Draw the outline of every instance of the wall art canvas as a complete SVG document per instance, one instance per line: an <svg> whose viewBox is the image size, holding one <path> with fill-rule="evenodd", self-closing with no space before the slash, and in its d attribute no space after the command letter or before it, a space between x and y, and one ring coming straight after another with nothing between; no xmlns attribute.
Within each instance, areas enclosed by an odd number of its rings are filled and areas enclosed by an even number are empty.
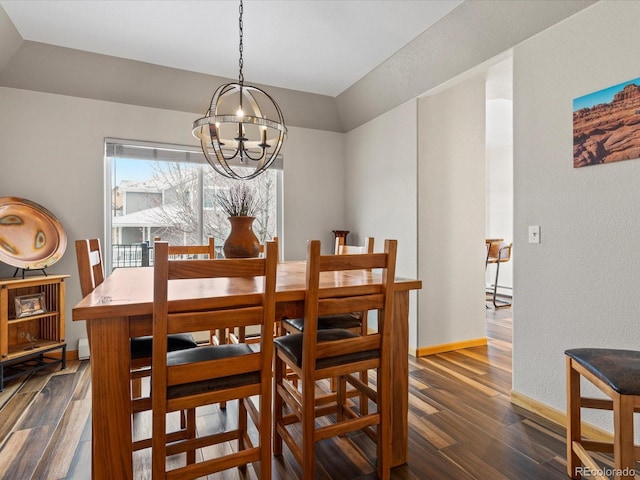
<svg viewBox="0 0 640 480"><path fill-rule="evenodd" d="M640 158L640 77L581 97L573 99L573 129L574 133L573 160L574 168L615 162Z"/></svg>

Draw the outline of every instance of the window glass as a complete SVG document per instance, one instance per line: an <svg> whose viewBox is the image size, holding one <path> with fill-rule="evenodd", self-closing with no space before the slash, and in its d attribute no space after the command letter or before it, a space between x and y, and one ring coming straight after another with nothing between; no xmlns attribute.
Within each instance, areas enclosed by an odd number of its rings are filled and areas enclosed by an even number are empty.
<svg viewBox="0 0 640 480"><path fill-rule="evenodd" d="M206 162L136 159L117 156L107 156L109 178L107 182L110 198L107 225L111 232L105 240L110 243L105 250L105 261L111 261L112 268L152 264L152 251L154 239L159 238L175 245L207 244L209 236L215 238L217 254L222 256L222 245L230 230L230 225L226 215L215 202L215 195L228 189L240 181L220 176ZM253 229L261 244L271 239L277 234L279 176L282 171L270 169L263 174L245 182L253 190L259 204L253 225Z"/></svg>

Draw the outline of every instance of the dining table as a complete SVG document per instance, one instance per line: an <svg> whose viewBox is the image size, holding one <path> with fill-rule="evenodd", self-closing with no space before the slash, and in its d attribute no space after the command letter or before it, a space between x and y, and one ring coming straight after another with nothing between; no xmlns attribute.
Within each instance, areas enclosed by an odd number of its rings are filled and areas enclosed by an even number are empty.
<svg viewBox="0 0 640 480"><path fill-rule="evenodd" d="M153 286L153 267L117 268L98 286L72 309L73 321L86 321L90 350L92 397L92 479L133 480L132 417L130 370L130 338L152 334ZM408 440L408 365L409 343L408 334L409 292L423 287L419 279L396 278L394 284L391 367L393 381L391 398L392 418L392 465L397 466L407 462ZM196 304L199 299L238 294L254 294L261 289L259 282L249 284L236 282L232 279L196 279L171 282L168 295L170 308ZM276 295L276 319L302 317L304 308L306 261L283 261L278 264ZM332 272L321 276L321 295L330 295L350 289L374 288L381 278L377 272L358 271Z"/></svg>

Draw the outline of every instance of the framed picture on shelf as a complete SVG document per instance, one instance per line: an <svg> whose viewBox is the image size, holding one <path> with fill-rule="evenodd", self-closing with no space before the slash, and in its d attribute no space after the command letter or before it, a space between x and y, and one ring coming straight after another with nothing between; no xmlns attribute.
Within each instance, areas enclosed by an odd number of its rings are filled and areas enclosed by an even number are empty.
<svg viewBox="0 0 640 480"><path fill-rule="evenodd" d="M35 315L42 314L47 312L45 304L45 293L37 293L28 295L16 296L15 299L15 308L16 318L22 318Z"/></svg>

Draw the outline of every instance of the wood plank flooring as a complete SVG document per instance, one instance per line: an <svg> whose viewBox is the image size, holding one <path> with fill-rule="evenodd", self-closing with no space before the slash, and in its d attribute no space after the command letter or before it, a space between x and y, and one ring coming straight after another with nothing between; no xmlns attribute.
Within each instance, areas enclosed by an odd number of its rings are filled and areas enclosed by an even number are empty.
<svg viewBox="0 0 640 480"><path fill-rule="evenodd" d="M419 358L409 357L410 378L409 419L409 463L392 470L392 479L410 479L461 480L566 479L564 430L513 406L509 399L511 387L511 308L497 311L487 310L487 331L489 345ZM0 396L0 405L5 404L0 413L0 479L14 480L43 479L86 480L90 478L91 437L90 420L90 371L89 362L69 362L65 371L41 371L29 378L12 381ZM316 479L375 479L375 448L364 434L356 434L321 442L318 446ZM224 411L215 406L198 410L198 429L213 431L234 425L236 411L233 403ZM272 460L273 479L300 479L300 470L285 447L285 456ZM135 480L150 479L150 453L143 451L134 455ZM208 478L215 479L258 478L252 468L244 476L234 469ZM134 431L137 435L149 428L150 417L136 416ZM203 455L216 455L211 449Z"/></svg>

